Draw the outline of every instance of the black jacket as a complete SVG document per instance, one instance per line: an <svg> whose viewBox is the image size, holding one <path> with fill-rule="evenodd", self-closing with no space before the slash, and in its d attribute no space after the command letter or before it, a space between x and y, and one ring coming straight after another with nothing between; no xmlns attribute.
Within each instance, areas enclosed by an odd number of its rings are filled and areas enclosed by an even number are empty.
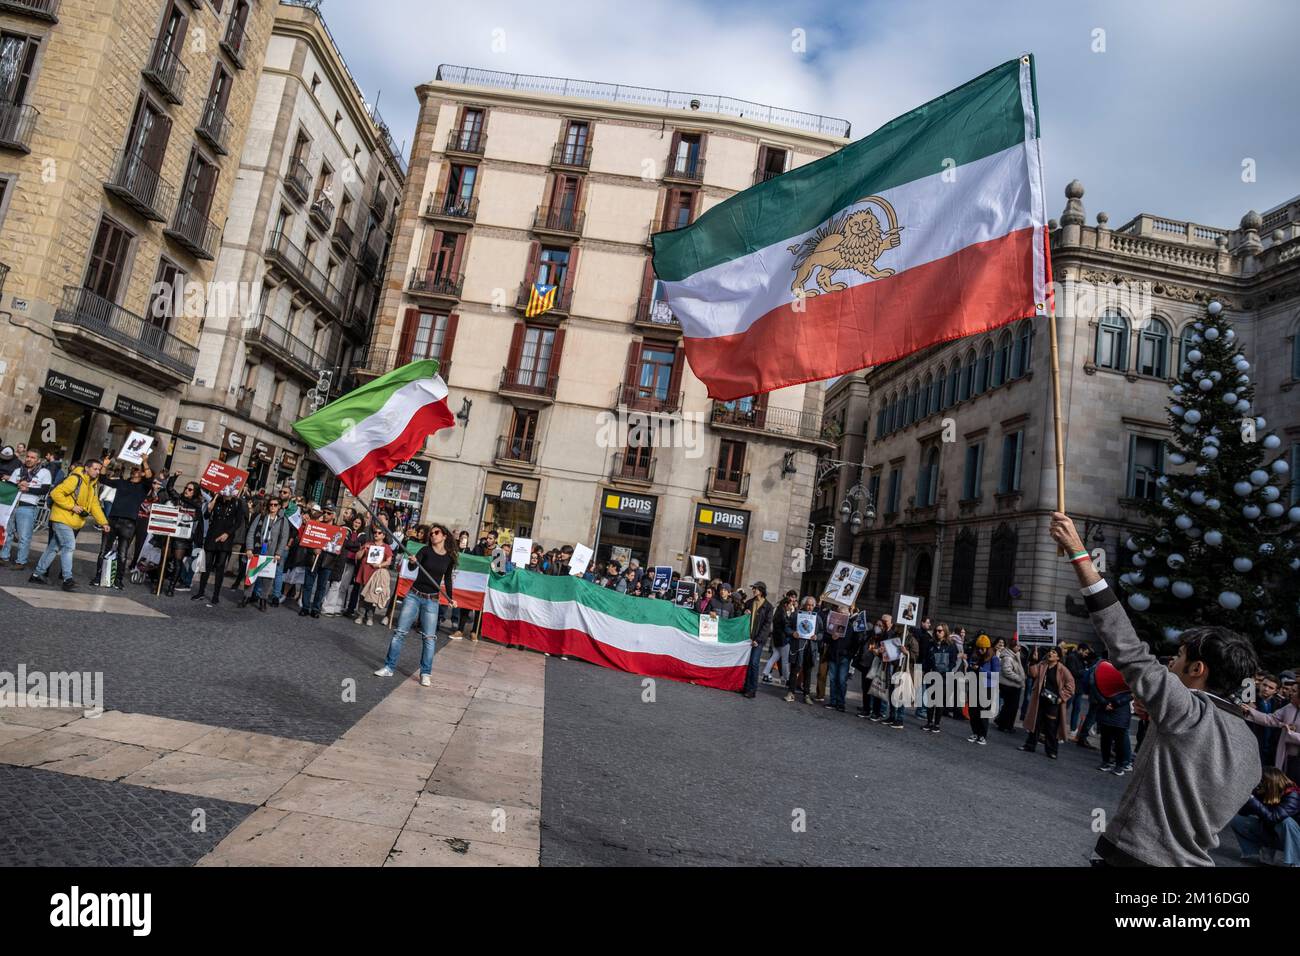
<svg viewBox="0 0 1300 956"><path fill-rule="evenodd" d="M135 520L138 516L142 504L152 488L152 480L132 481L128 478L100 478L99 485L114 488L116 493L107 515L111 520L120 518Z"/></svg>
<svg viewBox="0 0 1300 956"><path fill-rule="evenodd" d="M775 609L773 613L772 632L773 646L778 649L786 645L789 639L788 631L790 627L788 620L789 616L784 608L784 604L780 604Z"/></svg>
<svg viewBox="0 0 1300 956"><path fill-rule="evenodd" d="M242 548L248 518L246 506L240 499L220 496L212 502L208 516L206 546L209 550L230 552ZM226 540L220 542L215 539L224 534L227 535Z"/></svg>
<svg viewBox="0 0 1300 956"><path fill-rule="evenodd" d="M748 611L753 617L751 621L751 639L756 642L762 647L772 632L774 609L770 601L764 600L761 606L755 610L755 604L757 597L750 599L746 606Z"/></svg>

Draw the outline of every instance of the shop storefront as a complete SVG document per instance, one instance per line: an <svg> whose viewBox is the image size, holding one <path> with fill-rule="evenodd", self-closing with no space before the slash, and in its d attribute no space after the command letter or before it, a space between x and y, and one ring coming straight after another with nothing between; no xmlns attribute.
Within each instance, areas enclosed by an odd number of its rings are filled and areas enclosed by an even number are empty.
<svg viewBox="0 0 1300 956"><path fill-rule="evenodd" d="M749 528L750 512L724 508L703 504L697 504L690 553L704 557L709 561L711 574L715 578L731 583L736 587L741 587L748 583L743 581L745 550Z"/></svg>
<svg viewBox="0 0 1300 956"><path fill-rule="evenodd" d="M430 468L429 461L411 460L395 466L391 471L377 479L374 497L376 502L395 507L403 507L410 508L414 514L420 514L425 497Z"/></svg>
<svg viewBox="0 0 1300 956"><path fill-rule="evenodd" d="M511 477L489 473L486 480L479 530L475 540L492 530L505 530L517 537L532 537L539 488L537 480Z"/></svg>
<svg viewBox="0 0 1300 956"><path fill-rule="evenodd" d="M88 447L93 420L102 403L104 392L102 388L51 369L47 374L45 384L40 388L41 400L37 408L33 427L27 442L28 447L58 453L58 449L64 449L71 461L80 461L89 454L99 453L100 449Z"/></svg>
<svg viewBox="0 0 1300 956"><path fill-rule="evenodd" d="M287 485L296 490L294 479L300 460L299 454L285 449L281 454L277 463L275 487L279 488Z"/></svg>
<svg viewBox="0 0 1300 956"><path fill-rule="evenodd" d="M222 462L236 466L243 467L240 459L244 452L248 437L239 431L227 428L223 436L219 458Z"/></svg>
<svg viewBox="0 0 1300 956"><path fill-rule="evenodd" d="M650 566L649 557L657 508L657 497L634 494L604 488L601 492L600 516L594 548L596 567L603 567L611 558L618 561L623 568L632 557L638 559L643 567Z"/></svg>

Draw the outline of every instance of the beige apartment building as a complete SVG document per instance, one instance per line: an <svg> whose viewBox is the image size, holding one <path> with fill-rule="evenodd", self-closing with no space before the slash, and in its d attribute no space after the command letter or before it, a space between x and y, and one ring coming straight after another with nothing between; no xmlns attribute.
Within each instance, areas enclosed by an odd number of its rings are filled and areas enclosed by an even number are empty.
<svg viewBox="0 0 1300 956"><path fill-rule="evenodd" d="M0 1L0 399L0 438L81 458L118 450L132 428L158 436L152 461L159 466L167 455L181 398L199 363L198 344L214 264L236 179L239 157L276 4L264 0L100 0L94 3L51 0Z"/></svg>
<svg viewBox="0 0 1300 956"><path fill-rule="evenodd" d="M1087 226L1081 183L1069 184L1062 218L1049 224L1057 297L1066 461L1066 504L1090 549L1104 549L1109 576L1125 568L1129 554L1123 545L1131 529L1146 526L1137 502L1156 497L1155 478L1164 468L1167 399L1193 324L1211 299L1222 301L1252 364L1256 408L1289 451L1293 475L1300 466L1300 197L1263 213L1248 212L1235 230L1142 213L1114 230L1103 211ZM1056 499L1049 354L1044 319L944 344L866 373L870 394L865 421L849 419L847 431L870 431L865 453L865 487L875 515L856 536L840 534L838 552L872 569L867 604L875 614L893 610L899 592L922 596L932 618L1007 637L1015 630L1017 611L1056 611L1059 640L1094 639L1073 576L1045 533ZM1291 502L1300 501L1300 480L1291 486Z"/></svg>
<svg viewBox="0 0 1300 956"><path fill-rule="evenodd" d="M287 481L319 501L337 496L337 480L307 452L289 425L354 385L353 357L365 351L405 172L401 155L377 110L364 97L315 3L279 3L275 13L239 159L240 166L213 278L225 301L209 312L198 339L199 352L192 383L182 396L174 467L194 475L216 458L250 471L249 487L260 489Z"/></svg>
<svg viewBox="0 0 1300 956"><path fill-rule="evenodd" d="M423 517L475 532L501 527L553 547L580 542L595 547L600 562L612 556L681 569L691 553L709 557L715 574L745 585L762 578L773 589L799 584L793 552L805 539L815 457L833 445L823 433L822 388L817 384L783 389L755 399L715 404L686 364L679 324L658 294L648 241L654 232L683 226L741 189L832 152L849 141L847 122L717 97L443 66L434 81L418 88L421 105L410 173L367 371L372 376L419 357L442 361L459 425L434 437L406 474L386 478L380 497L421 505ZM528 315L533 286L552 291L553 308Z"/></svg>

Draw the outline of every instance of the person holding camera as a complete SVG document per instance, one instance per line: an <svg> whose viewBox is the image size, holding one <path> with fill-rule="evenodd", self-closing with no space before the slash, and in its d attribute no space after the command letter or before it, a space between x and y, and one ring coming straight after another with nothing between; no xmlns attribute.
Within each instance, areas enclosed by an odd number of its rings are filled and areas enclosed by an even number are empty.
<svg viewBox="0 0 1300 956"><path fill-rule="evenodd" d="M1028 708L1025 725L1029 730L1026 741L1019 749L1028 752L1035 752L1039 734L1043 737L1046 756L1050 759L1057 760L1059 742L1066 739L1067 715L1067 704L1075 692L1073 676L1062 661L1059 649L1054 646L1046 650L1045 659L1031 667L1030 674L1035 692Z"/></svg>

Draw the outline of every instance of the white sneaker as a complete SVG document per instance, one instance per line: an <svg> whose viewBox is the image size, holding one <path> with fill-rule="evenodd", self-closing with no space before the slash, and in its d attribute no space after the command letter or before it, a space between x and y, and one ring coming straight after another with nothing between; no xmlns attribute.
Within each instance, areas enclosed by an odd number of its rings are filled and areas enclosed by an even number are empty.
<svg viewBox="0 0 1300 956"><path fill-rule="evenodd" d="M425 687L431 686L431 676L427 674L422 674L420 677L420 684Z"/></svg>
<svg viewBox="0 0 1300 956"><path fill-rule="evenodd" d="M973 743L977 742L979 735L973 734L967 737L967 741Z"/></svg>
<svg viewBox="0 0 1300 956"><path fill-rule="evenodd" d="M374 672L374 676L381 677L389 677L393 676L394 672L391 668L385 666Z"/></svg>
<svg viewBox="0 0 1300 956"><path fill-rule="evenodd" d="M463 639L463 632L459 630L456 630L449 635L451 640L459 640Z"/></svg>

